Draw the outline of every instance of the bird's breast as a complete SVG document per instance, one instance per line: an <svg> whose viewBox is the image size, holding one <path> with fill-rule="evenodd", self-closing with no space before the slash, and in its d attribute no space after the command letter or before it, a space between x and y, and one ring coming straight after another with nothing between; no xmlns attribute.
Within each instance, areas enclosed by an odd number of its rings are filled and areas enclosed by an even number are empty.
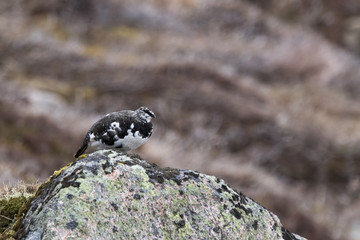
<svg viewBox="0 0 360 240"><path fill-rule="evenodd" d="M117 140L114 142L114 146L115 148L119 148L125 151L126 151L138 148L140 146L146 142L149 138L150 137L144 137L137 131L133 133L130 130L127 135L123 138L121 138Z"/></svg>

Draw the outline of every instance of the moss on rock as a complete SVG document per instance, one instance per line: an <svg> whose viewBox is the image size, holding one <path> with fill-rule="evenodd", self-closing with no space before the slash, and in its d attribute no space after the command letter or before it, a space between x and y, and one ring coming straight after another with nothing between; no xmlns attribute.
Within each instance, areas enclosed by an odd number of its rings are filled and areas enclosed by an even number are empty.
<svg viewBox="0 0 360 240"><path fill-rule="evenodd" d="M21 197L12 197L9 199L1 199L0 202L0 232L2 232L6 230L8 226L12 223L19 211L21 207L27 199L23 196L19 196Z"/></svg>
<svg viewBox="0 0 360 240"><path fill-rule="evenodd" d="M22 221L34 196L34 194L36 187L35 185L27 185L19 182L19 185L10 189L2 190L0 196L0 239L17 239L16 234L22 227Z"/></svg>

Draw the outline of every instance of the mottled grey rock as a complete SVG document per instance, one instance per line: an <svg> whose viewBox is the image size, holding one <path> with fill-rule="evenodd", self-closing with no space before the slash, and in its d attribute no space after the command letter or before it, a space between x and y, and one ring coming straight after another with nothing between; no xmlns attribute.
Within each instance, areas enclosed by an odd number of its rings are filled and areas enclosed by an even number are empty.
<svg viewBox="0 0 360 240"><path fill-rule="evenodd" d="M29 239L287 239L304 239L286 230L275 215L246 196L232 189L221 179L189 170L182 170L167 168L161 168L154 164L147 163L138 156L120 153L108 150L104 150L93 153L71 164L62 170L57 172L41 187L31 205L24 219L24 238Z"/></svg>

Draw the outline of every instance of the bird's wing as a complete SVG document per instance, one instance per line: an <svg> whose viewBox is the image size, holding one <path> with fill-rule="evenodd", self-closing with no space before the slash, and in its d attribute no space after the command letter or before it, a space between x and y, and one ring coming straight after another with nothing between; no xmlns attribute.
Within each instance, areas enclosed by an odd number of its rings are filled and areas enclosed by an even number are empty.
<svg viewBox="0 0 360 240"><path fill-rule="evenodd" d="M94 135L90 140L93 141L100 141L105 144L112 146L116 140L125 136L131 124L131 116L127 112L123 111L121 112L117 112L109 114L104 117L94 124L90 130L89 133Z"/></svg>

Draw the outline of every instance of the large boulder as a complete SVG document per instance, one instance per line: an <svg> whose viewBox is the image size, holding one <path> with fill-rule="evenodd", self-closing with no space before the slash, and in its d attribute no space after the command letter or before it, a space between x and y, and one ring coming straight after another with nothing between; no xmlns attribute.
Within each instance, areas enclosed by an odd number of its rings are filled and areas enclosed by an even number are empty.
<svg viewBox="0 0 360 240"><path fill-rule="evenodd" d="M182 170L160 167L142 160L139 156L103 150L88 155L57 172L45 183L41 186L31 204L23 222L23 232L20 237L31 240L40 239L287 239L305 239L289 232L282 226L278 217L248 197L230 187L221 179L189 170Z"/></svg>

